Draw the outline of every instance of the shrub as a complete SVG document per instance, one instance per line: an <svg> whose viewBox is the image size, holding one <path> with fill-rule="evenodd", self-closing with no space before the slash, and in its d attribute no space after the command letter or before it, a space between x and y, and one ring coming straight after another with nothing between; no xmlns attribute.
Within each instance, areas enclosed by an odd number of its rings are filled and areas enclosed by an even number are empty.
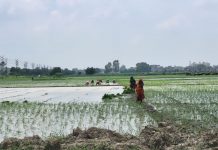
<svg viewBox="0 0 218 150"><path fill-rule="evenodd" d="M132 89L128 87L125 87L123 93L124 94L132 94L136 92Z"/></svg>

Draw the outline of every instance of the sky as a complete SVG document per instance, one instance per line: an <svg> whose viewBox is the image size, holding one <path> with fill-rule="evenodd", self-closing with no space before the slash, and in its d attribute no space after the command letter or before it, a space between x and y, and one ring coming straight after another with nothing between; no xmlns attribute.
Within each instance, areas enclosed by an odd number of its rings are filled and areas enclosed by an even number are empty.
<svg viewBox="0 0 218 150"><path fill-rule="evenodd" d="M52 66L57 66L71 68L76 68L97 67L104 68L105 64L116 59L128 67L134 67L137 62L146 62L150 64L158 64L164 66L173 65L186 66L191 62L197 62L204 61L209 62L213 65L218 65L218 0L0 0L0 55L12 59L19 59L25 61Z"/></svg>

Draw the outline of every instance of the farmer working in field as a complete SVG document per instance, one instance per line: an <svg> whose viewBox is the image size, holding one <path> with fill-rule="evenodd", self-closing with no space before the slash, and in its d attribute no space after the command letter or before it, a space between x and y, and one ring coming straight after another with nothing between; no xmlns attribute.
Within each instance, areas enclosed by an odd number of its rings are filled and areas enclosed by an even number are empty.
<svg viewBox="0 0 218 150"><path fill-rule="evenodd" d="M144 98L145 98L144 93L144 89L143 88L144 84L142 80L143 79L140 79L137 84L135 91L136 91L137 101L141 101L141 103Z"/></svg>
<svg viewBox="0 0 218 150"><path fill-rule="evenodd" d="M133 90L135 90L136 86L136 82L134 78L131 76L130 79L130 88Z"/></svg>

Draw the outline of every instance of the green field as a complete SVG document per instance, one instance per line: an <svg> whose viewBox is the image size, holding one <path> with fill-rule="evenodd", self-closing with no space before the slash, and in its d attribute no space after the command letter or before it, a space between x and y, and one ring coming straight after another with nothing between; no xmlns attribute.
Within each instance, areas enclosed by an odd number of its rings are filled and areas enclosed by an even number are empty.
<svg viewBox="0 0 218 150"><path fill-rule="evenodd" d="M145 84L144 88L145 92L145 102L154 106L158 110L155 112L149 112L144 106L144 104L136 103L134 95L131 97L126 98L125 96L121 98L105 101L100 104L64 104L53 105L49 104L37 104L33 103L25 104L0 104L1 112L6 116L9 114L22 114L25 116L16 121L21 122L23 121L28 123L28 117L36 118L39 117L39 120L43 121L43 118L47 120L51 120L51 118L61 118L60 126L58 128L69 126L72 123L66 118L76 118L75 116L79 117L82 120L77 120L78 127L83 121L88 124L85 128L90 126L105 127L97 124L97 123L104 124L104 120L109 129L118 130L116 131L124 133L126 132L134 134L139 133L143 125L155 125L157 122L169 120L182 125L189 131L197 132L206 129L218 128L218 76L196 76L174 75L157 75L155 76L135 76L135 79L143 79ZM26 87L69 86L84 86L85 81L96 80L114 80L121 85L125 86L129 86L129 76L85 76L81 77L65 77L59 78L45 77L35 78L32 82L31 77L6 77L0 80L0 87ZM0 117L1 131L8 132L4 124L4 120L10 119L12 121L8 123L14 123L13 119L14 116L9 117ZM50 122L46 122L48 127L52 121L54 123L60 121L54 119ZM88 114L92 114L88 118L88 120L83 118ZM79 112L79 114L75 114L75 112ZM109 120L113 118L116 120ZM36 123L32 122L30 123L34 124Z"/></svg>
<svg viewBox="0 0 218 150"><path fill-rule="evenodd" d="M113 80L117 81L120 85L128 86L129 84L129 80L130 76L124 75L126 76L120 75L115 76L111 75L112 76L95 76L65 77L56 78L54 77L49 77L45 76L39 77L34 77L34 80L31 79L31 77L22 76L14 77L16 76L1 77L0 80L0 87L38 87L57 86L84 86L84 85L86 81L95 80L108 80L112 81ZM197 76L175 75L148 75L146 76L134 76L135 79L143 79L146 86L169 86L174 85L178 86L182 85L184 86L195 85L199 86L204 85L218 85L218 76L213 75L209 76Z"/></svg>

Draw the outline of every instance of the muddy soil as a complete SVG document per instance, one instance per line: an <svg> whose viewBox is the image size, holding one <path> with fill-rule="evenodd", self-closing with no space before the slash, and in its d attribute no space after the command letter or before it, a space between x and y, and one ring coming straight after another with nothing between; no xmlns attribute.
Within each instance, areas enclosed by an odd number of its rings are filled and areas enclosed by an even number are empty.
<svg viewBox="0 0 218 150"><path fill-rule="evenodd" d="M88 150L92 149L99 150L130 150L137 149L146 150L155 149L162 150L166 149L167 150L190 149L204 149L213 150L218 149L218 130L212 130L205 132L197 134L190 133L186 132L187 130L179 126L176 126L171 123L167 122L160 122L157 127L148 126L143 129L139 136L126 135L122 135L113 131L105 129L101 129L92 127L87 130L82 130L78 128L72 131L72 133L65 137L53 137L46 140L42 140L39 136L27 137L23 139L19 139L13 138L5 139L0 145L0 149L9 150L31 150L72 150L76 150L80 149L82 150L86 149Z"/></svg>

